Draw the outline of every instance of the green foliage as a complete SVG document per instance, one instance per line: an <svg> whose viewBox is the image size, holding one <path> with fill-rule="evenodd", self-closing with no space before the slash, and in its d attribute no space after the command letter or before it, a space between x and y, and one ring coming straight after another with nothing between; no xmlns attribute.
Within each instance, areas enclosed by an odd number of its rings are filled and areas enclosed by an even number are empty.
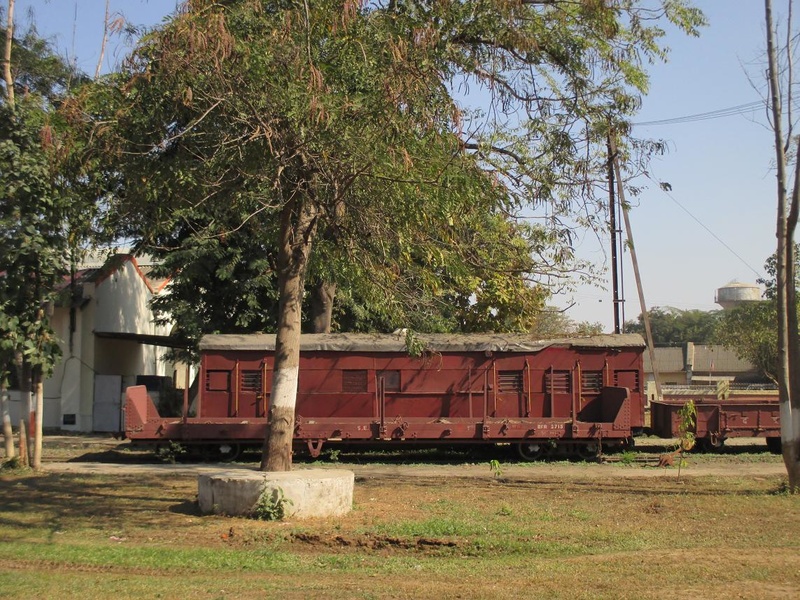
<svg viewBox="0 0 800 600"><path fill-rule="evenodd" d="M341 450L337 448L334 448L326 450L325 455L328 461L334 463L338 463L340 459Z"/></svg>
<svg viewBox="0 0 800 600"><path fill-rule="evenodd" d="M748 302L724 312L715 329L714 341L734 350L739 358L751 362L768 379L776 381L778 365L777 311L774 299L755 302Z"/></svg>
<svg viewBox="0 0 800 600"><path fill-rule="evenodd" d="M637 456L637 452L633 450L624 450L620 456L620 464L627 466L633 465L636 461Z"/></svg>
<svg viewBox="0 0 800 600"><path fill-rule="evenodd" d="M183 456L187 454L187 448L179 442L171 441L166 444L160 445L156 447L155 454L158 458L164 462L174 464Z"/></svg>
<svg viewBox="0 0 800 600"><path fill-rule="evenodd" d="M5 93L0 98L0 274L0 376L4 379L11 370L24 363L37 381L50 374L61 353L58 341L49 323L48 311L59 300L58 289L68 271L69 257L74 257L83 244L92 219L86 206L94 206L97 194L82 195L91 179L81 167L65 134L65 123L58 111L72 86L86 79L53 50L32 26L23 36L12 39L11 69L16 95L13 104ZM4 43L6 34L5 28L0 35Z"/></svg>
<svg viewBox="0 0 800 600"><path fill-rule="evenodd" d="M679 436L679 444L680 448L686 451L691 450L694 444L697 413L696 407L693 400L688 400L678 412L679 422L678 430Z"/></svg>
<svg viewBox="0 0 800 600"><path fill-rule="evenodd" d="M495 477L496 478L501 478L503 473L502 467L499 461L493 458L490 462L489 466Z"/></svg>
<svg viewBox="0 0 800 600"><path fill-rule="evenodd" d="M23 464L21 458L18 456L16 456L11 458L3 460L0 464L0 471L13 471L17 473L30 471L28 467Z"/></svg>
<svg viewBox="0 0 800 600"><path fill-rule="evenodd" d="M272 521L283 520L285 517L289 506L293 506L293 501L286 497L282 488L278 487L271 490L265 489L262 493L250 514L250 518L258 520Z"/></svg>
<svg viewBox="0 0 800 600"><path fill-rule="evenodd" d="M746 302L730 310L724 311L715 327L713 339L715 343L722 344L735 351L739 358L750 362L769 380L777 382L779 370L778 345L778 328L776 274L777 265L775 253L765 261L764 269L768 276L757 281L765 287L764 300ZM795 273L800 273L800 268L798 252L800 248L795 244Z"/></svg>
<svg viewBox="0 0 800 600"><path fill-rule="evenodd" d="M681 1L670 0L646 8L629 1L618 7L602 3L398 2L358 6L348 1L327 0L310 4L253 1L225 3L197 1L142 40L124 69L93 86L83 97L76 120L91 116L94 157L110 161L103 169L114 192L109 228L164 260L164 273L173 276L173 290L155 304L160 315L177 315L181 336L194 340L203 332L269 330L275 328L281 259L279 228L306 210L314 225L301 237L316 244L306 271L309 287L324 283L338 286L333 326L341 330L412 328L421 331L528 331L548 293L543 285L581 266L572 253L573 226L605 227L597 215L605 204L585 195L601 172L609 122L620 132L646 86L643 63L666 56L658 42L665 32L653 20L661 17L692 34L704 21L701 13ZM486 114L449 92L459 86L491 89L491 108ZM523 210L536 221L519 220Z"/></svg>
<svg viewBox="0 0 800 600"><path fill-rule="evenodd" d="M566 315L566 313L553 307L550 307L537 314L530 333L543 339L561 337L600 335L603 331L603 323L576 322Z"/></svg>
<svg viewBox="0 0 800 600"><path fill-rule="evenodd" d="M75 68L73 64L63 58L47 39L41 37L33 23L21 35L17 33L12 42L11 61L12 78L17 98L24 96L34 97L46 107L52 107L60 105L69 89L86 81L86 76ZM4 26L0 32L0 47L5 47L7 31Z"/></svg>
<svg viewBox="0 0 800 600"><path fill-rule="evenodd" d="M411 329L405 331L405 339L406 351L409 356L413 358L421 358L428 352L428 348L426 342L415 335L415 333Z"/></svg>
<svg viewBox="0 0 800 600"><path fill-rule="evenodd" d="M723 317L723 311L704 311L695 309L683 310L670 307L653 307L648 313L654 345L679 345L691 342L702 344L714 343L716 326ZM645 334L643 318L640 314L636 322L630 321L625 323L625 332Z"/></svg>
<svg viewBox="0 0 800 600"><path fill-rule="evenodd" d="M63 255L68 247L63 227L66 205L54 182L48 155L40 140L46 119L34 98L20 100L15 107L0 103L0 274L0 334L3 339L3 362L7 371L9 362L19 357L46 376L60 355L58 344L47 318L45 307L55 299L56 287L66 270Z"/></svg>
<svg viewBox="0 0 800 600"><path fill-rule="evenodd" d="M777 252L768 257L764 264L764 269L768 277L757 278L757 283L765 286L763 297L774 302L777 298ZM792 255L794 258L794 273L796 280L800 273L800 246L794 243ZM794 289L798 289L797 281L795 281Z"/></svg>
<svg viewBox="0 0 800 600"><path fill-rule="evenodd" d="M696 427L697 410L693 400L688 400L678 412L679 421L678 430L678 445L676 449L678 461L678 477L680 479L681 469L686 466L685 453L691 451L696 442L696 437L695 433Z"/></svg>

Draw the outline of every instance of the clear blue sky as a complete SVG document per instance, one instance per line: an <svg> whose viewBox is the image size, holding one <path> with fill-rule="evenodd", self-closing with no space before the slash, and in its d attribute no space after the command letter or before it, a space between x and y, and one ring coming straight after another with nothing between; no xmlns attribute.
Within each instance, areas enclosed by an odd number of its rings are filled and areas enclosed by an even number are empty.
<svg viewBox="0 0 800 600"><path fill-rule="evenodd" d="M641 268L647 305L713 311L715 289L733 280L754 283L767 257L774 252L775 192L771 132L767 129L765 111L759 108L748 114L661 125L636 126L636 136L665 139L671 151L652 165L652 178L672 184L669 195L652 183L636 200L631 216L634 239ZM651 122L705 113L762 100L763 85L764 21L762 0L695 0L695 4L706 12L710 24L697 39L670 30L667 43L672 49L668 63L651 66L651 89L635 122ZM17 22L26 20L31 8L41 34L53 37L57 47L75 58L82 69L93 74L100 50L105 0L17 0ZM556 298L554 303L562 307L576 303L566 314L576 320L601 321L609 330L613 322L610 291L581 286L573 296ZM133 24L156 24L177 5L175 0L111 0L112 13L121 13ZM641 312L630 266L630 256L625 256L625 317L632 320ZM592 233L579 239L579 254L602 265L608 258L607 242L600 246ZM125 52L117 40L116 50L107 51L104 70L108 70ZM785 0L774 0L777 13L785 13Z"/></svg>

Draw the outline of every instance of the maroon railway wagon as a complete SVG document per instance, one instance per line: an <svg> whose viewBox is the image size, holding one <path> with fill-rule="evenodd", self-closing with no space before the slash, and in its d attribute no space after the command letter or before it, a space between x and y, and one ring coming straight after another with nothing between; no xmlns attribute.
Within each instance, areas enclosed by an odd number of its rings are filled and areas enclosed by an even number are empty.
<svg viewBox="0 0 800 600"><path fill-rule="evenodd" d="M415 337L426 348L420 357L410 356L404 335L385 334L302 335L294 437L296 446L307 446L312 456L318 456L325 443L375 443L397 447L407 443L431 444L486 443L514 444L523 458L532 460L552 451L593 457L604 446L623 446L644 427L643 361L644 342L639 335L608 335L544 341L521 335L480 335L419 334ZM176 418L161 417L143 388L130 388L125 408L126 436L134 442L158 444L173 442L207 448L231 457L244 445L261 445L265 432L273 374L275 335L206 335L201 342L200 390L191 410Z"/></svg>
<svg viewBox="0 0 800 600"><path fill-rule="evenodd" d="M780 452L780 408L777 390L737 389L718 389L714 387L668 387L663 389L662 398L651 402L651 412L652 430L655 435L666 438L678 437L681 420L679 412L688 401L693 400L697 412L695 433L698 446L702 449L713 449L722 447L726 439L738 437L764 437L771 452Z"/></svg>

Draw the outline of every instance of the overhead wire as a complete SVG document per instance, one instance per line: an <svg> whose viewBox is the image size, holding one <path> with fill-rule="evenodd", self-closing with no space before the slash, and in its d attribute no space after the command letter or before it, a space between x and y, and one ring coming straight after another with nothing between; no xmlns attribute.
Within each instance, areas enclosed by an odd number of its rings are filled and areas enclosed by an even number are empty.
<svg viewBox="0 0 800 600"><path fill-rule="evenodd" d="M753 267L729 245L707 226L687 208L657 182L653 180L651 176L647 175L648 179L657 184L663 193L681 209L693 220L716 240L743 264L759 278L763 278L763 274Z"/></svg>
<svg viewBox="0 0 800 600"><path fill-rule="evenodd" d="M687 123L708 120L751 113L764 106L764 101L760 100L711 111L678 117L644 122L631 123L635 126L651 126ZM663 193L669 198L690 217L758 277L762 278L762 274L754 268L729 245L699 219L662 186L658 185ZM650 180L657 184L650 175L646 175Z"/></svg>
<svg viewBox="0 0 800 600"><path fill-rule="evenodd" d="M688 123L740 115L749 114L765 106L764 101L761 100L706 112L665 119L632 123L633 126L652 126L676 124Z"/></svg>

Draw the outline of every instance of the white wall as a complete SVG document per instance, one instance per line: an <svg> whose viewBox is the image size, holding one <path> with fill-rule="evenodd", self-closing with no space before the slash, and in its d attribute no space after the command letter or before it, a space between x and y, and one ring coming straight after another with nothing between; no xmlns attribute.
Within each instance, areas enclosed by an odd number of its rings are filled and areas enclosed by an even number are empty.
<svg viewBox="0 0 800 600"><path fill-rule="evenodd" d="M106 375L121 375L127 381L132 381L136 375L172 375L172 367L163 361L164 349L136 342L96 336L94 332L154 335L168 335L168 328L154 325L149 303L153 293L133 260L125 260L120 269L98 279L95 284L84 283L84 303L75 310L75 330L70 332L70 312L68 307L57 307L51 319L51 325L61 341L62 357L51 376L45 383L45 400L44 427L78 431L92 431L95 374ZM18 392L12 392L10 405L13 421L17 425L23 409ZM64 415L74 415L75 423L68 425L63 424Z"/></svg>
<svg viewBox="0 0 800 600"><path fill-rule="evenodd" d="M166 335L168 328L156 326L153 322L153 316L148 304L153 294L140 274L134 260L127 260L121 268L107 277L96 285L94 295L95 312L94 319L94 330L106 333L130 333Z"/></svg>

